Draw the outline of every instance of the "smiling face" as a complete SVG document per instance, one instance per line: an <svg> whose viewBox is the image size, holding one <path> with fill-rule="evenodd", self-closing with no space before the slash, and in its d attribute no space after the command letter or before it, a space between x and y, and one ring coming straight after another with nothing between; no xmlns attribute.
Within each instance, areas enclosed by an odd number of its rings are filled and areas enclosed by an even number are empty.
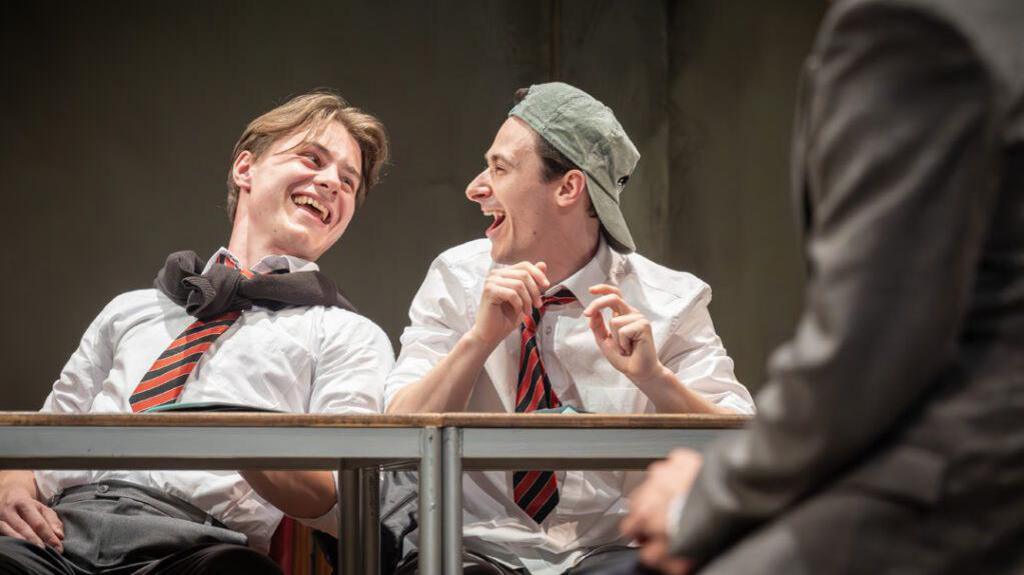
<svg viewBox="0 0 1024 575"><path fill-rule="evenodd" d="M240 241L246 245L250 261L271 254L292 255L314 262L341 237L353 217L361 178L362 155L358 143L343 125L334 120L312 130L302 130L279 138L257 159L248 150L238 154L233 169L233 178L240 191L232 240L234 245L237 233L245 236Z"/></svg>
<svg viewBox="0 0 1024 575"><path fill-rule="evenodd" d="M494 218L485 233L491 241L491 255L494 262L511 264L521 261L547 261L555 250L559 249L558 231L561 218L555 195L561 181L546 182L543 178L543 165L535 147L535 133L520 119L512 116L503 123L485 157L489 166L467 186L466 197L479 204L484 214Z"/></svg>

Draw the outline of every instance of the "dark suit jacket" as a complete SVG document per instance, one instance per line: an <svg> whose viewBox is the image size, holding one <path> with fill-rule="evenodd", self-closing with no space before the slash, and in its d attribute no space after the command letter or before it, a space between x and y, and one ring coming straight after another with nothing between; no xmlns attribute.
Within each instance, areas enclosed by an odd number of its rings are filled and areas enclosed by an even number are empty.
<svg viewBox="0 0 1024 575"><path fill-rule="evenodd" d="M794 557L807 559L808 572L860 572L849 565L906 566L905 572L933 572L961 564L970 573L1012 569L1024 553L1024 0L855 0L834 2L823 23L802 78L793 152L793 175L798 219L802 222L808 275L806 306L793 339L772 355L769 380L758 397L759 414L748 428L713 447L687 501L673 546L676 553L704 562L772 528L784 531ZM885 511L894 520L878 523L871 515ZM828 499L820 513L802 511ZM765 572L755 562L742 572Z"/></svg>

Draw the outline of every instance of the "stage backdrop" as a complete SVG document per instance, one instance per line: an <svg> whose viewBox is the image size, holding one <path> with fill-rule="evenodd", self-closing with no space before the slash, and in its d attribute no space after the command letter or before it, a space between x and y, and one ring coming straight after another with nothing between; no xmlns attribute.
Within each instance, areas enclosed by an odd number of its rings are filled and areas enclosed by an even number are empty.
<svg viewBox="0 0 1024 575"><path fill-rule="evenodd" d="M115 294L148 286L168 252L189 248L206 255L227 242L229 227L224 210L225 183L232 145L248 120L293 95L318 87L330 87L385 121L393 141L394 158L385 179L360 211L343 239L320 262L360 309L386 330L397 348L408 305L432 258L447 247L481 236L489 221L462 195L466 183L484 166L482 156L508 109L515 89L555 78L579 85L613 108L644 156L624 195L624 208L641 252L661 263L695 273L714 287L713 318L745 384L759 388L767 355L790 331L801 303L801 265L788 201L789 130L799 69L826 3L816 0L758 3L718 0L622 2L588 0L367 2L80 2L6 7L0 42L4 56L0 158L5 214L1 231L7 274L0 287L8 326L0 337L0 409L37 409L89 322Z"/></svg>

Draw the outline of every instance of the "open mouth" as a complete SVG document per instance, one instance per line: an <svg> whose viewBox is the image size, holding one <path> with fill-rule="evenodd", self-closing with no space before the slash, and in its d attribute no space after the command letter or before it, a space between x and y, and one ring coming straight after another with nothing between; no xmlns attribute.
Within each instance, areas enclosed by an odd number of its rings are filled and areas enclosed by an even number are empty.
<svg viewBox="0 0 1024 575"><path fill-rule="evenodd" d="M300 208L308 212L325 224L329 223L331 219L331 214L329 209L318 201L310 196L299 194L294 194L291 199Z"/></svg>
<svg viewBox="0 0 1024 575"><path fill-rule="evenodd" d="M488 211L484 211L484 215L487 216L493 217L493 220L491 224L484 233L489 237L503 224L506 218L505 212L496 210L490 210Z"/></svg>

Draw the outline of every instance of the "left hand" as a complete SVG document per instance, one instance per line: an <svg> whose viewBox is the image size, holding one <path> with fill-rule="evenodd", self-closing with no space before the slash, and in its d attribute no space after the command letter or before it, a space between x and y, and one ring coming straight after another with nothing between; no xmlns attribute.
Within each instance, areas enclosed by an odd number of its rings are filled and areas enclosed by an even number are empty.
<svg viewBox="0 0 1024 575"><path fill-rule="evenodd" d="M694 563L687 559L671 555L669 551L668 510L673 501L682 494L689 492L702 463L702 458L699 453L688 449L676 449L665 459L649 466L646 479L630 496L630 512L620 525L623 535L636 539L642 546L639 552L640 563L669 575L686 575L694 569Z"/></svg>
<svg viewBox="0 0 1024 575"><path fill-rule="evenodd" d="M664 368L657 356L650 323L645 316L624 301L620 289L606 284L599 284L588 288L591 293L599 296L582 313L589 318L589 326L601 351L614 367L635 382L649 380L661 374ZM606 324L601 311L606 308L613 312L610 321Z"/></svg>

